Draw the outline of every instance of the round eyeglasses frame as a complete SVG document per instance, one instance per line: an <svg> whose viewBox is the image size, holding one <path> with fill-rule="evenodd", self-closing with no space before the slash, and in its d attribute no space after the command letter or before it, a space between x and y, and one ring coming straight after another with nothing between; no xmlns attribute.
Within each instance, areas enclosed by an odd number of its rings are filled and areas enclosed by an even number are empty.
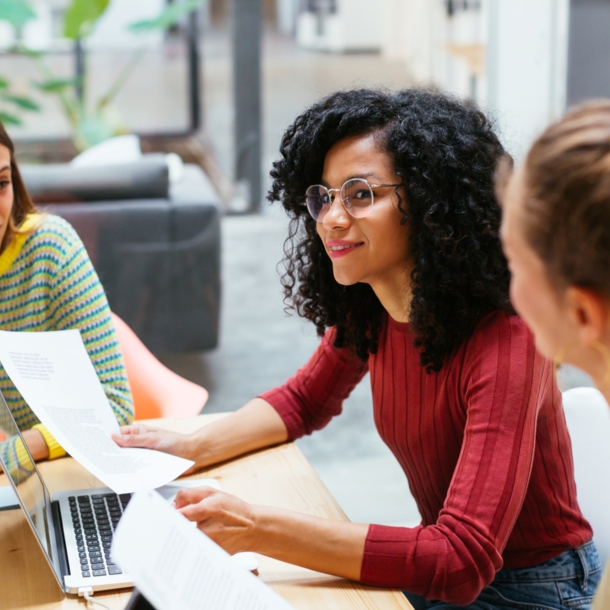
<svg viewBox="0 0 610 610"><path fill-rule="evenodd" d="M349 214L355 218L363 218L369 215L374 205L374 188L393 187L398 187L403 184L372 184L363 178L352 178L344 182L341 188L328 188L322 185L311 185L306 191L305 197L307 208L312 218L318 223L322 223L326 215L337 197L335 193L339 193L343 206ZM370 203L366 206L354 206L349 197L345 195L347 188L358 183L362 183L366 185L370 194ZM318 189L318 193L326 193L328 197L328 202L324 202L317 214L315 206L312 200L320 195L315 195L314 189Z"/></svg>

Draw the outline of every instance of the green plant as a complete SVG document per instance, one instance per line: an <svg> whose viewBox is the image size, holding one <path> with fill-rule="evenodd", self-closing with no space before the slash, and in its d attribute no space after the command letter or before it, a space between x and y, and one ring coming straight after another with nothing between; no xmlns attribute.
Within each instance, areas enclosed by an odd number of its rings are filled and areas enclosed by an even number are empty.
<svg viewBox="0 0 610 610"><path fill-rule="evenodd" d="M57 98L71 128L73 142L77 150L81 151L106 139L128 131L117 119L117 114L111 112L112 103L129 78L147 49L143 43L140 48L133 51L106 92L96 100L90 100L88 94L89 73L85 66L81 78L59 78L49 66L44 53L34 52L19 44L14 51L30 58L37 67L41 80L31 84L39 91ZM63 34L65 38L81 43L81 48L85 47L84 43L108 8L110 0L72 0L64 15ZM136 22L128 27L135 33L167 29L175 25L187 14L201 6L207 0L175 0L153 19ZM0 0L0 17L13 25L17 30L34 17L35 13L27 0ZM13 94L11 101L25 110L30 98L20 98L16 102ZM2 87L0 83L0 102L2 99Z"/></svg>
<svg viewBox="0 0 610 610"><path fill-rule="evenodd" d="M13 90L12 86L7 77L0 75L0 120L6 125L18 126L22 125L21 114L25 111L40 111L39 105L32 98L17 93ZM15 28L20 28L36 15L29 6L20 0L0 0L0 19L7 21Z"/></svg>

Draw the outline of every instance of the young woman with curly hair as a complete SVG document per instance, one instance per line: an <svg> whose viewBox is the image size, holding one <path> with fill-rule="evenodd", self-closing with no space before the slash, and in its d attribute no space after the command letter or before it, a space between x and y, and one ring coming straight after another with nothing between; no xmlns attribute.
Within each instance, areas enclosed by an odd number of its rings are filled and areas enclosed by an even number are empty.
<svg viewBox="0 0 610 610"><path fill-rule="evenodd" d="M283 281L285 293L300 315L314 323L323 341L308 363L281 387L265 393L225 419L188 437L135 425L124 429L119 445L150 447L189 457L201 468L252 450L291 440L325 426L366 372L370 370L376 427L402 466L422 517L422 525L412 528L342 523L264 506L251 506L231 495L208 489L181 491L176 501L181 512L230 553L251 550L316 570L380 586L403 588L417 608L459 603L485 607L520 607L524 604L563 608L558 582L567 595L586 601L591 585L587 579L556 577L555 566L574 563L593 536L577 505L569 440L552 364L536 353L531 334L513 311L508 297L509 275L499 240L500 211L494 195L494 167L505 152L482 112L441 95L415 90L390 93L365 89L332 94L300 115L282 138L281 159L273 165L270 199L281 201L291 219Z"/></svg>

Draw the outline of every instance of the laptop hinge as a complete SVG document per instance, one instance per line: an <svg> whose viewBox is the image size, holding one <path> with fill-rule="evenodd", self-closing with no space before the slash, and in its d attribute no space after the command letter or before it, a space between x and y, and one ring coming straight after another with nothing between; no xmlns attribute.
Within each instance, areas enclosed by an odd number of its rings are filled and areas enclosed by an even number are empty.
<svg viewBox="0 0 610 610"><path fill-rule="evenodd" d="M53 523L53 527L56 539L57 559L62 577L70 574L69 564L68 559L63 527L59 502L54 500L51 504L51 511Z"/></svg>

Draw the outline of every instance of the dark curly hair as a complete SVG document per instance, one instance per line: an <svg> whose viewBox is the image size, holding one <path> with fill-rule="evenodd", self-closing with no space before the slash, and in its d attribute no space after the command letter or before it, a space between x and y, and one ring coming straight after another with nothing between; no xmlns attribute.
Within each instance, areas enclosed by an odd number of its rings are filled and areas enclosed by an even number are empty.
<svg viewBox="0 0 610 610"><path fill-rule="evenodd" d="M326 154L334 144L346 138L374 134L381 150L389 155L406 191L406 200L399 203L403 222L410 223L410 245L415 266L412 275L412 300L410 304L410 320L415 346L421 349L421 363L429 372L440 370L447 356L470 335L483 316L495 310L513 311L508 297L509 274L498 236L501 216L494 192L494 173L497 161L506 154L484 113L449 96L416 89L391 93L379 90L359 89L337 92L315 104L298 117L283 136L280 149L281 159L273 164L271 175L273 183L268 195L269 201L280 201L291 219L288 237L284 246L284 274L282 278L285 300L298 314L314 323L320 336L330 327L336 327L335 346L349 348L363 360L376 351L383 318L383 307L370 286L363 283L343 287L334 279L332 265L305 205L305 192L308 185L320 183Z"/></svg>

